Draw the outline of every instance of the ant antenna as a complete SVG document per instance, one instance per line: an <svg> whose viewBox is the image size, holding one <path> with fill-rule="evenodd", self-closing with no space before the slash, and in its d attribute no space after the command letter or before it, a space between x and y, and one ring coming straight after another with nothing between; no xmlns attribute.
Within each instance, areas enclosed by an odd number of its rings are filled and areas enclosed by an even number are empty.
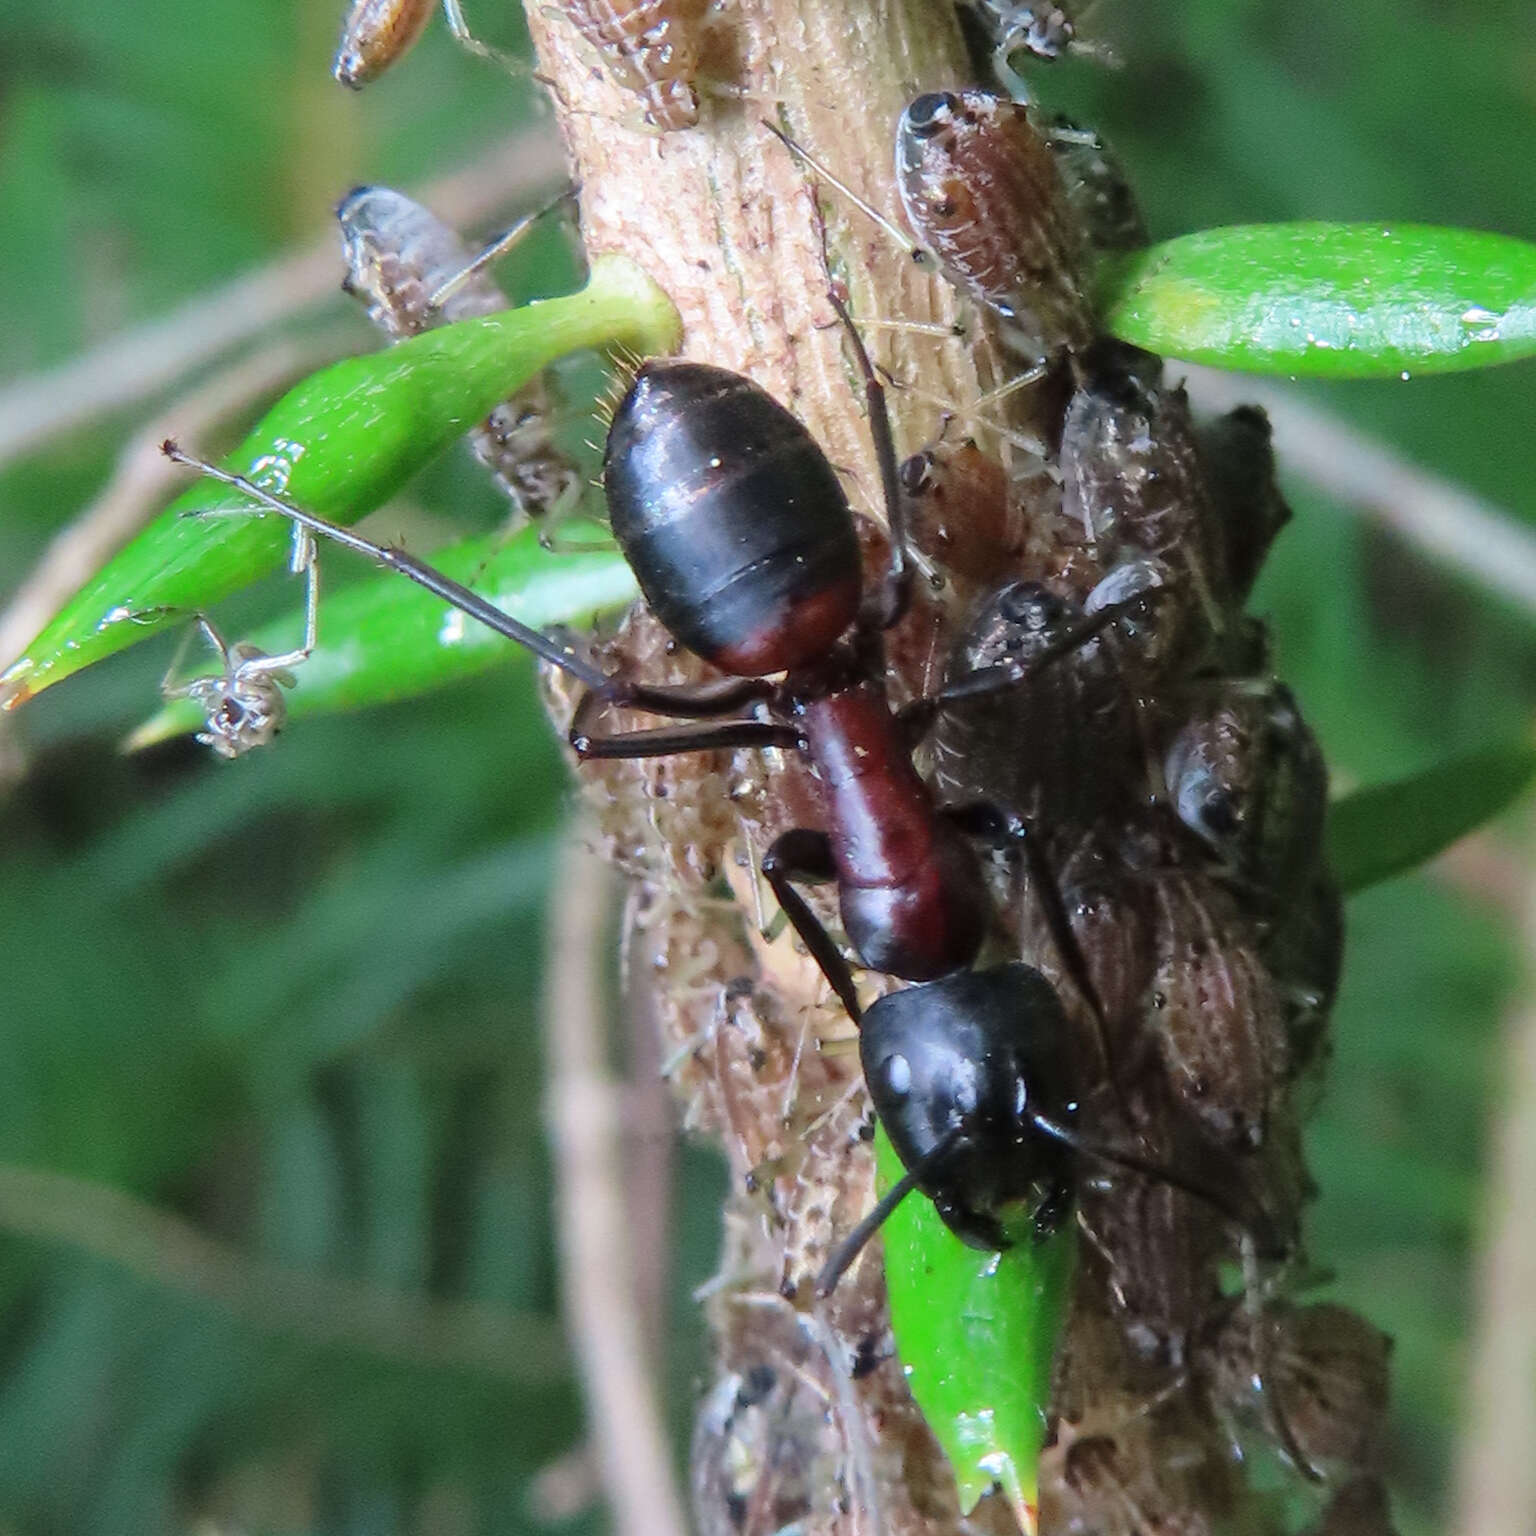
<svg viewBox="0 0 1536 1536"><path fill-rule="evenodd" d="M1084 1156L1109 1165L1124 1168L1170 1185L1209 1206L1242 1230L1256 1252L1278 1259L1286 1256L1290 1246L1281 1239L1270 1218L1250 1192L1243 1190L1246 1199L1240 1199L1213 1183L1200 1178L1191 1178L1163 1164L1143 1158L1125 1149L1103 1145L1083 1139L1076 1130L1035 1108L1027 1110L1031 1122L1037 1130Z"/></svg>
<svg viewBox="0 0 1536 1536"><path fill-rule="evenodd" d="M759 120L793 155L807 165L821 178L843 195L850 202L891 236L898 246L906 250L915 262L926 264L932 259L921 245L914 242L910 235L881 213L837 176L808 150L801 146L767 118Z"/></svg>
<svg viewBox="0 0 1536 1536"><path fill-rule="evenodd" d="M834 286L828 289L828 298L845 330L864 381L868 419L880 473L891 553L878 619L880 629L888 629L898 622L909 604L912 572L907 527L906 499L901 493L898 463L886 400L886 393L850 313Z"/></svg>
<svg viewBox="0 0 1536 1536"><path fill-rule="evenodd" d="M818 1275L815 1284L815 1295L822 1300L830 1296L847 1270L896 1209L945 1158L952 1154L963 1138L963 1132L957 1127L902 1177L859 1222L835 1249Z"/></svg>
<svg viewBox="0 0 1536 1536"><path fill-rule="evenodd" d="M532 651L539 658L563 670L594 691L603 689L610 681L606 674L565 646L508 615L475 592L400 549L388 547L275 496L243 476L222 469L182 451L175 441L167 438L161 446L165 456L241 492L262 507L279 514L298 526L372 558L411 580L498 633ZM193 510L187 516L205 516L209 513Z"/></svg>
<svg viewBox="0 0 1536 1536"><path fill-rule="evenodd" d="M428 308L438 311L447 300L465 284L513 248L532 227L567 201L579 195L581 188L579 183L573 183L538 208L520 218L483 248L466 266L443 282L428 298Z"/></svg>

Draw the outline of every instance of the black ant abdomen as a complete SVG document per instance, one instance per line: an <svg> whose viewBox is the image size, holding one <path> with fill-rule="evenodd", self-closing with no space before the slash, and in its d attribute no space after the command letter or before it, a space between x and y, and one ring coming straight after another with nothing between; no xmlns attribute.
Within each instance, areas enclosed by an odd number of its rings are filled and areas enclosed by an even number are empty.
<svg viewBox="0 0 1536 1536"><path fill-rule="evenodd" d="M801 422L759 386L737 373L694 362L665 360L645 364L617 410L607 439L605 479L613 532L658 620L688 648L728 672L754 677L799 667L824 655L857 616L863 586L860 551L847 499L830 464Z"/></svg>

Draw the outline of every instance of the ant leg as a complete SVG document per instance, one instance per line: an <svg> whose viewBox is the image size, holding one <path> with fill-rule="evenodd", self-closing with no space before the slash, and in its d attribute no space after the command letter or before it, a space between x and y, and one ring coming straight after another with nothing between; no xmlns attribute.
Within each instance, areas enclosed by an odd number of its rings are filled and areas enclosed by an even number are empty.
<svg viewBox="0 0 1536 1536"><path fill-rule="evenodd" d="M512 249L534 225L563 204L579 194L580 185L572 183L543 205L518 219L505 231L493 239L464 267L445 280L428 298L429 309L438 310L461 287ZM445 6L457 12L457 0L444 0ZM467 30L462 36L455 28L455 36L465 42L468 38Z"/></svg>
<svg viewBox="0 0 1536 1536"><path fill-rule="evenodd" d="M836 291L827 295L845 330L864 383L869 424L879 468L890 546L890 560L873 617L876 627L886 630L898 622L905 612L910 598L912 570L907 523L907 504L901 490L898 464L884 389L851 316Z"/></svg>
<svg viewBox="0 0 1536 1536"><path fill-rule="evenodd" d="M796 728L752 720L718 722L711 720L694 722L670 728L632 730L609 735L591 734L574 722L567 741L581 760L643 759L684 753L743 748L801 748L804 742ZM578 707L577 722L582 718Z"/></svg>
<svg viewBox="0 0 1536 1536"><path fill-rule="evenodd" d="M1279 1261L1289 1254L1290 1246L1250 1188L1224 1163L1211 1159L1209 1167L1233 1174L1230 1180L1190 1175L1125 1149L1084 1139L1075 1128L1049 1116L1035 1107L1027 1111L1032 1125L1043 1134L1100 1163L1129 1170L1162 1181L1205 1203L1243 1231L1257 1252Z"/></svg>
<svg viewBox="0 0 1536 1536"><path fill-rule="evenodd" d="M761 871L790 922L856 1025L861 1022L862 1012L849 964L792 882L825 882L837 877L827 834L806 829L794 829L781 834L762 857Z"/></svg>

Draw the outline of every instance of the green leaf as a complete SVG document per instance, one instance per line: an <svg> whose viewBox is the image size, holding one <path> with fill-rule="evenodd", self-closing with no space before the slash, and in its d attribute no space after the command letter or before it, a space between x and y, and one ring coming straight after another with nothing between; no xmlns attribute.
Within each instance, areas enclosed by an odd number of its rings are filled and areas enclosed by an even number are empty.
<svg viewBox="0 0 1536 1536"><path fill-rule="evenodd" d="M1376 378L1480 368L1536 355L1536 246L1508 236L1415 224L1299 223L1234 226L1201 231L1106 261L1098 276L1097 301L1104 327L1123 341L1180 358L1246 372L1338 378Z"/></svg>
<svg viewBox="0 0 1536 1536"><path fill-rule="evenodd" d="M381 504L412 475L551 361L582 348L620 347L641 355L669 352L678 341L680 322L669 300L633 262L614 254L594 259L587 287L575 295L448 325L368 356L343 360L309 377L283 397L224 465L332 520L350 522ZM277 514L249 514L250 503L235 489L199 480L85 585L0 680L0 698L10 708L71 674L193 614L278 566L290 544L291 527ZM247 515L195 518L187 512L235 510Z"/></svg>
<svg viewBox="0 0 1536 1536"><path fill-rule="evenodd" d="M1404 780L1368 786L1338 799L1330 807L1327 830L1327 857L1342 890L1347 893L1393 878L1429 860L1507 808L1536 781L1536 743L1523 739L1451 759Z"/></svg>
<svg viewBox="0 0 1536 1536"><path fill-rule="evenodd" d="M353 709L410 698L524 654L518 647L397 574L387 572L356 582L328 597L322 587L316 649L295 671L296 685L289 697L289 719ZM631 570L616 549L552 554L540 545L538 528L528 527L507 541L494 534L475 537L435 553L432 563L445 574L468 585L514 617L537 629L556 624L584 626L597 614L627 605L638 593ZM200 728L204 716L191 700L173 700L135 731L125 745L132 751ZM296 645L303 633L303 613L298 609L248 638L263 651L275 655ZM607 531L594 523L566 523L561 532L573 541L599 538Z"/></svg>
<svg viewBox="0 0 1536 1536"><path fill-rule="evenodd" d="M915 1195L903 1201L882 1229L893 1333L912 1393L955 1470L962 1511L968 1513L985 1493L1000 1486L1026 1534L1038 1526L1038 1458L1045 1437L1054 1351L1064 1323L1075 1250L1075 1229L1071 1223L1043 1245L1027 1239L997 1255L968 1248L944 1226L930 1200ZM895 1184L904 1170L882 1129L875 1140L882 1189Z"/></svg>

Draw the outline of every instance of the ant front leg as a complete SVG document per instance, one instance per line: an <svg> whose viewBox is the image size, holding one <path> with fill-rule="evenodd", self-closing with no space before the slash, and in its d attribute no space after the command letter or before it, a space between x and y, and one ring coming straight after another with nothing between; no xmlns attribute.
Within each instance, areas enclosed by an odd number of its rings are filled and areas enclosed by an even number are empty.
<svg viewBox="0 0 1536 1536"><path fill-rule="evenodd" d="M794 829L781 834L762 857L761 870L786 916L856 1025L862 1021L862 1012L849 964L793 882L822 883L837 878L830 840L824 833L808 829Z"/></svg>
<svg viewBox="0 0 1536 1536"><path fill-rule="evenodd" d="M716 720L770 694L774 687L757 678L729 678L703 684L672 688L616 681L587 691L579 701L568 734L569 743L580 759L637 759L701 751L769 747L802 749L805 743L798 729L769 721L746 719ZM610 704L683 719L690 723L667 728L630 730L606 734L591 729L591 718Z"/></svg>

